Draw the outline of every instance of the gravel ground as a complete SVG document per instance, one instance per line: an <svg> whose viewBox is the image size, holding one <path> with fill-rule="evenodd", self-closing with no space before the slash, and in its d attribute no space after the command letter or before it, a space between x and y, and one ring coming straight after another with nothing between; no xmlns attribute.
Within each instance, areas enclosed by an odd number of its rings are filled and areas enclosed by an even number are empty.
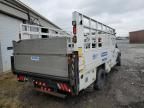
<svg viewBox="0 0 144 108"><path fill-rule="evenodd" d="M118 45L121 50L122 54L122 66L120 67L115 67L112 71L108 76L105 88L101 91L86 91L75 97L68 97L65 99L63 99L56 97L51 96L43 93L39 93L33 90L31 85L28 83L20 83L16 81L16 77L11 73L3 74L5 75L0 75L0 108L56 108L54 107L61 108L113 108L144 108L144 44L130 44L129 45L127 41L120 41L119 40Z"/></svg>

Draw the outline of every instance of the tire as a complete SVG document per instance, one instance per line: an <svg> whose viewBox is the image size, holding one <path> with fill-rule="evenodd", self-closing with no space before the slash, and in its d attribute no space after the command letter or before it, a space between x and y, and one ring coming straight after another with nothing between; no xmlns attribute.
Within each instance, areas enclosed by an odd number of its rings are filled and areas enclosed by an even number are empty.
<svg viewBox="0 0 144 108"><path fill-rule="evenodd" d="M104 88L106 77L106 73L104 69L98 69L95 83L94 84L94 89L98 90L102 90Z"/></svg>
<svg viewBox="0 0 144 108"><path fill-rule="evenodd" d="M121 66L121 57L122 56L118 55L117 60L117 66Z"/></svg>

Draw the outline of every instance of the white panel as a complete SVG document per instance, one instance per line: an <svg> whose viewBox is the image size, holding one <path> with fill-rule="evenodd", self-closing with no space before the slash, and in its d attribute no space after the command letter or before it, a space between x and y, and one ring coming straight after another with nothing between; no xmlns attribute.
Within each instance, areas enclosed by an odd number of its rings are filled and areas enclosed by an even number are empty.
<svg viewBox="0 0 144 108"><path fill-rule="evenodd" d="M18 40L19 34L19 29L20 25L22 22L23 21L19 20L16 19L3 14L0 14L0 35L2 54L2 55L3 71L7 71L10 70L11 66L10 60L10 56L11 56L13 51L11 50L7 50L7 47L12 47L12 40Z"/></svg>

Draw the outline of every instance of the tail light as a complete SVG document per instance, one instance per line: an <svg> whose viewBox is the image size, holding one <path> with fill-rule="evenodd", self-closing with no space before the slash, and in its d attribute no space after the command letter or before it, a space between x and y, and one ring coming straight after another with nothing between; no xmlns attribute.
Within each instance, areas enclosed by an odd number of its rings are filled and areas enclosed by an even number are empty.
<svg viewBox="0 0 144 108"><path fill-rule="evenodd" d="M17 78L18 81L25 81L25 76L21 75L18 75Z"/></svg>

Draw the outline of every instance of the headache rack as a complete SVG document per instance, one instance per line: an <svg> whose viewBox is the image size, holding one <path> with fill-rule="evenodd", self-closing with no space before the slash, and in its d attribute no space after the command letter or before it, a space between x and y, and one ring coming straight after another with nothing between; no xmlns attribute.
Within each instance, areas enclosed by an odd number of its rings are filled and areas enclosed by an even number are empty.
<svg viewBox="0 0 144 108"><path fill-rule="evenodd" d="M71 37L71 33L67 33L67 32L60 29L57 29L45 27L35 25L25 24L21 24L20 27L20 39L30 39L28 38L32 39L37 38L42 38L57 37Z"/></svg>

